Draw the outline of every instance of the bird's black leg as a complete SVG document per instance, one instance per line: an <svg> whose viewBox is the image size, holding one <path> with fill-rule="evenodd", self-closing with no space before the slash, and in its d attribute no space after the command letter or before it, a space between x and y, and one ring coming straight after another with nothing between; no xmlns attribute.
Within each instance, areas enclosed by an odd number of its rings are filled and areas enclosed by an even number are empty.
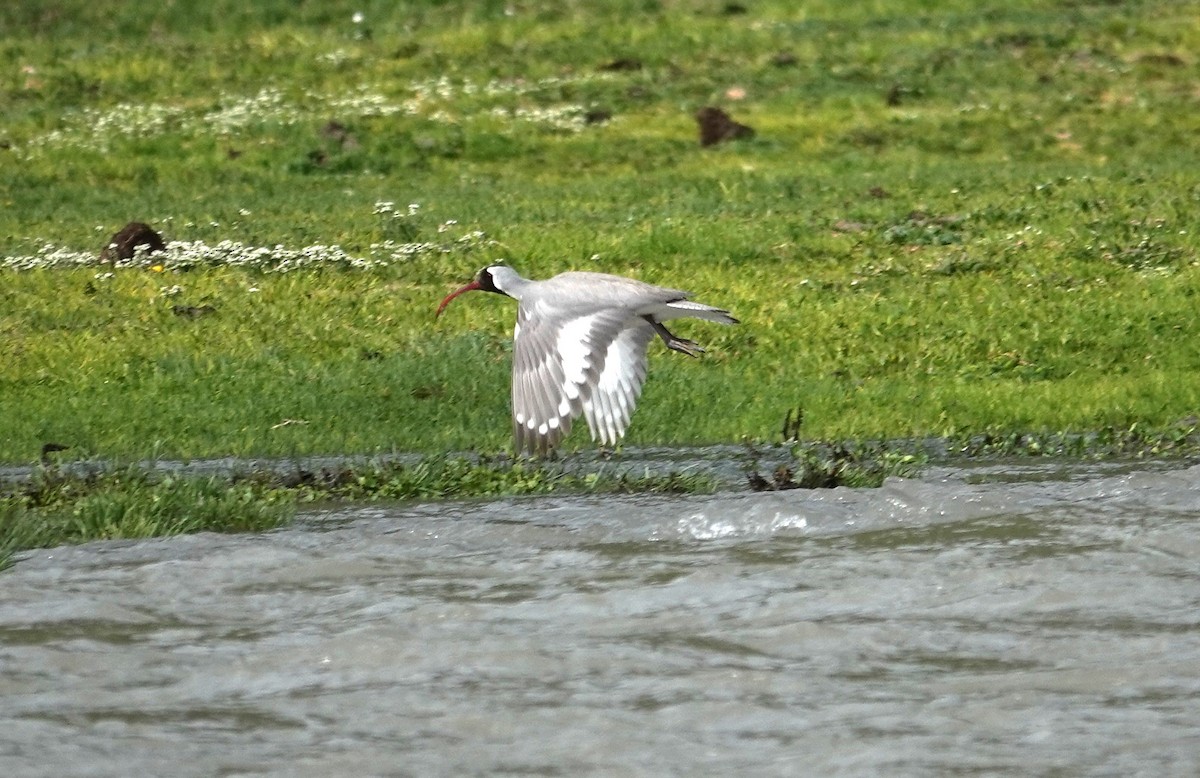
<svg viewBox="0 0 1200 778"><path fill-rule="evenodd" d="M648 321L658 335L669 349L678 351L692 357L699 357L705 350L693 341L676 337L661 323L649 316L645 316L646 321Z"/></svg>

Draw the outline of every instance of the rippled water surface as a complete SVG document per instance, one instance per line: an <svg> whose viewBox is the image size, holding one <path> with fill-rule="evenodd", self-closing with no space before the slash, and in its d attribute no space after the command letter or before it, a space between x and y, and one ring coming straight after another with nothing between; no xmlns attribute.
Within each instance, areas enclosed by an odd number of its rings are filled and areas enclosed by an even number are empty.
<svg viewBox="0 0 1200 778"><path fill-rule="evenodd" d="M0 576L0 775L346 775L583 774L928 775L932 774L1195 775L1200 767L1200 467L1163 465L1132 470L1116 466L943 469L876 489L678 497L551 498L353 509L311 514L291 528L263 535L189 537L44 550L26 556Z"/></svg>

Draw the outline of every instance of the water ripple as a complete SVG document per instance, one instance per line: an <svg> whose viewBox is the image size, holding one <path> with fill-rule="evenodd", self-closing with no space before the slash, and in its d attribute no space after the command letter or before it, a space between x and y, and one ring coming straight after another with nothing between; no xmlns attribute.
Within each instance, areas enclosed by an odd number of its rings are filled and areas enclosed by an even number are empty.
<svg viewBox="0 0 1200 778"><path fill-rule="evenodd" d="M204 535L31 551L1 578L0 649L5 704L0 711L1 774L199 774L587 773L936 774L951 772L1191 775L1200 756L1200 507L1200 467L1035 466L940 469L919 480L894 480L875 490L844 489L684 497L554 497L344 509L311 513L289 529L256 536Z"/></svg>

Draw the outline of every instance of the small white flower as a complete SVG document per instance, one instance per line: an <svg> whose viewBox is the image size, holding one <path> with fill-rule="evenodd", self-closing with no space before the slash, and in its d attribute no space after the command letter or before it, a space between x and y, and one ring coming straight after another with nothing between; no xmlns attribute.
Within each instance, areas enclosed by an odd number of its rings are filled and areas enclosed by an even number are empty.
<svg viewBox="0 0 1200 778"><path fill-rule="evenodd" d="M352 16L352 20L354 24L362 24L365 19L365 15L360 11L356 11Z"/></svg>

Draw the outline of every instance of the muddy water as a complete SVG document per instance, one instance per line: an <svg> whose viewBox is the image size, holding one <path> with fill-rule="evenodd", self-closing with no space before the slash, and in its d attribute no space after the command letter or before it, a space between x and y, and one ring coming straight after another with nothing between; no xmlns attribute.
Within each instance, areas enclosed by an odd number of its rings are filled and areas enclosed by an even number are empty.
<svg viewBox="0 0 1200 778"><path fill-rule="evenodd" d="M1200 466L943 469L876 489L717 495L699 498L558 498L369 508L313 513L289 529L259 536L200 536L38 551L0 575L0 775L297 775L638 774L873 775L1018 774L1192 776L1200 769Z"/></svg>

